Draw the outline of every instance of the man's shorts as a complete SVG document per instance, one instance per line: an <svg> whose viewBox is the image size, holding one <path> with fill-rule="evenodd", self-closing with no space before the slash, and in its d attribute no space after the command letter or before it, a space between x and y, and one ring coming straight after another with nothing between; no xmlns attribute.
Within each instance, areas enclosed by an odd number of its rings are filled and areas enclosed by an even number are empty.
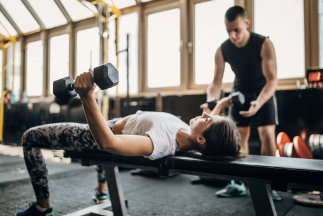
<svg viewBox="0 0 323 216"><path fill-rule="evenodd" d="M257 99L258 94L244 94L245 96L245 103L241 106L234 106L229 109L229 113L232 118L236 121L238 127L243 127L250 126L251 124L257 127L261 126L272 125L278 125L278 120L277 103L275 95L268 100L254 116L246 118L239 114L240 111L248 111L250 106L250 102Z"/></svg>

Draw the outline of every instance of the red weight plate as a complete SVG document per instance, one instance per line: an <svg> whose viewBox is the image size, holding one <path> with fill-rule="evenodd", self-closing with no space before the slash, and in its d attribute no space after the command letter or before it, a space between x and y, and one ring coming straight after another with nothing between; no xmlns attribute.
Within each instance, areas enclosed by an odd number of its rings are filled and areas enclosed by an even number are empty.
<svg viewBox="0 0 323 216"><path fill-rule="evenodd" d="M290 138L289 137L286 132L279 132L277 136L277 147L279 150L280 156L283 156L283 146L287 143L291 142Z"/></svg>
<svg viewBox="0 0 323 216"><path fill-rule="evenodd" d="M302 140L300 136L295 136L293 140L294 145L296 153L298 156L298 157L302 158L313 159L313 158L312 154L310 150L303 139Z"/></svg>

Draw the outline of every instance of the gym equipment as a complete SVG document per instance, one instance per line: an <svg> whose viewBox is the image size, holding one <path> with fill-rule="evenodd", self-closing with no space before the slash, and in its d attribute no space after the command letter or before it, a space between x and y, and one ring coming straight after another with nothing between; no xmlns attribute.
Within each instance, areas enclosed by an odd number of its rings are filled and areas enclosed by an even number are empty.
<svg viewBox="0 0 323 216"><path fill-rule="evenodd" d="M297 157L296 153L295 152L294 143L292 142L287 142L289 143L285 143L282 147L283 151L283 154L280 156L285 157Z"/></svg>
<svg viewBox="0 0 323 216"><path fill-rule="evenodd" d="M186 174L201 176L200 175L212 177L218 176L222 179L232 180L230 179L238 180L245 179L248 184L251 197L255 212L255 215L259 216L268 215L273 216L277 214L269 189L285 191L292 188L297 189L315 190L323 188L323 179L322 160L300 160L296 158L282 158L254 155L249 155L243 158L229 159L217 158L207 159L197 155L196 157L191 156L179 155L166 156L157 160L152 160L142 157L138 157L117 155L102 151L97 151L75 152L65 151L64 156L76 159L81 159L81 164L84 166L99 164L103 165L106 172L112 208L114 215L127 215L127 211L124 201L124 196L120 179L118 167L137 168L149 170L154 170L166 176L171 173Z"/></svg>
<svg viewBox="0 0 323 216"><path fill-rule="evenodd" d="M323 200L319 197L323 194L321 194L318 192L315 193L313 192L305 194L301 194L293 196L293 199L295 203L308 206L323 207Z"/></svg>
<svg viewBox="0 0 323 216"><path fill-rule="evenodd" d="M309 146L310 148L314 159L323 159L323 134L311 134L309 138Z"/></svg>
<svg viewBox="0 0 323 216"><path fill-rule="evenodd" d="M235 105L243 105L245 102L245 98L243 94L241 92L237 91L238 92L234 92L229 95L231 98L232 103ZM214 99L212 100L207 102L208 106L209 109L211 110L215 109L214 108L220 100Z"/></svg>
<svg viewBox="0 0 323 216"><path fill-rule="evenodd" d="M313 156L310 150L304 140L299 136L295 136L293 140L294 148L298 157L301 158L313 159Z"/></svg>
<svg viewBox="0 0 323 216"><path fill-rule="evenodd" d="M309 89L310 88L322 88L323 86L323 69L308 69L306 72L306 77Z"/></svg>
<svg viewBox="0 0 323 216"><path fill-rule="evenodd" d="M299 136L295 136L292 142L286 132L279 132L277 136L277 147L279 151L280 156L283 157L295 157L311 159L313 158L313 156L310 150L304 140Z"/></svg>
<svg viewBox="0 0 323 216"><path fill-rule="evenodd" d="M234 92L230 94L232 103L235 105L243 105L245 102L245 98L243 94L241 92L237 91L238 92Z"/></svg>
<svg viewBox="0 0 323 216"><path fill-rule="evenodd" d="M113 87L113 86L117 85L119 81L119 77L118 72L114 66L110 63L109 63L94 68L93 73L94 79L94 83L96 83L99 87L102 90ZM77 94L74 88L74 81L71 77L67 76L67 77L57 80L53 82L53 92L56 97L55 99L57 103L61 105L66 104L67 104L69 100L77 95Z"/></svg>
<svg viewBox="0 0 323 216"><path fill-rule="evenodd" d="M282 157L284 156L284 145L287 143L291 143L291 141L289 137L286 132L279 132L277 136L276 143L277 143L277 147L279 151L280 156ZM286 147L285 148L286 148L285 152L288 151ZM288 148L290 148L289 146Z"/></svg>

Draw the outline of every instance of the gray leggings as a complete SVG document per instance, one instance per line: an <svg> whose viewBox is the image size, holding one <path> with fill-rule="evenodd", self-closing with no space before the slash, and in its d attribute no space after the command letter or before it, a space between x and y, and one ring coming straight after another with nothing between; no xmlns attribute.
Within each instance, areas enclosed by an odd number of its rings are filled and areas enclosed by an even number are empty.
<svg viewBox="0 0 323 216"><path fill-rule="evenodd" d="M37 200L49 198L48 177L47 165L39 148L56 149L74 151L83 151L100 150L94 140L87 124L73 123L55 123L53 124L48 124L34 127L27 130L23 135L22 140L22 144L24 152L24 158L31 180ZM98 182L103 183L105 182L105 174L103 169L99 166L97 170L98 172ZM114 119L107 122L108 126L112 129L113 125L119 119Z"/></svg>

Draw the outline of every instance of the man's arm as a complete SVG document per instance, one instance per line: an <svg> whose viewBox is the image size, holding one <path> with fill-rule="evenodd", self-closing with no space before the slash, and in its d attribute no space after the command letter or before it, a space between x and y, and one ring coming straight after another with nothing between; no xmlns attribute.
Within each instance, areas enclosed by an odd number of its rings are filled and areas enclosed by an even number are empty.
<svg viewBox="0 0 323 216"><path fill-rule="evenodd" d="M224 72L225 63L223 57L221 47L219 47L216 52L215 57L215 64L214 77L212 82L209 86L207 90L207 101L213 100L215 99L219 99L221 94L221 90L222 80ZM210 110L207 105L207 103L205 103L200 106L200 108L204 111L210 112Z"/></svg>
<svg viewBox="0 0 323 216"><path fill-rule="evenodd" d="M246 117L249 117L255 115L262 106L272 97L275 92L277 85L277 65L275 51L274 47L271 41L267 38L266 38L262 46L261 50L262 64L262 68L264 76L266 80L266 83L256 100L251 102L250 110L246 111L241 111L240 114Z"/></svg>

